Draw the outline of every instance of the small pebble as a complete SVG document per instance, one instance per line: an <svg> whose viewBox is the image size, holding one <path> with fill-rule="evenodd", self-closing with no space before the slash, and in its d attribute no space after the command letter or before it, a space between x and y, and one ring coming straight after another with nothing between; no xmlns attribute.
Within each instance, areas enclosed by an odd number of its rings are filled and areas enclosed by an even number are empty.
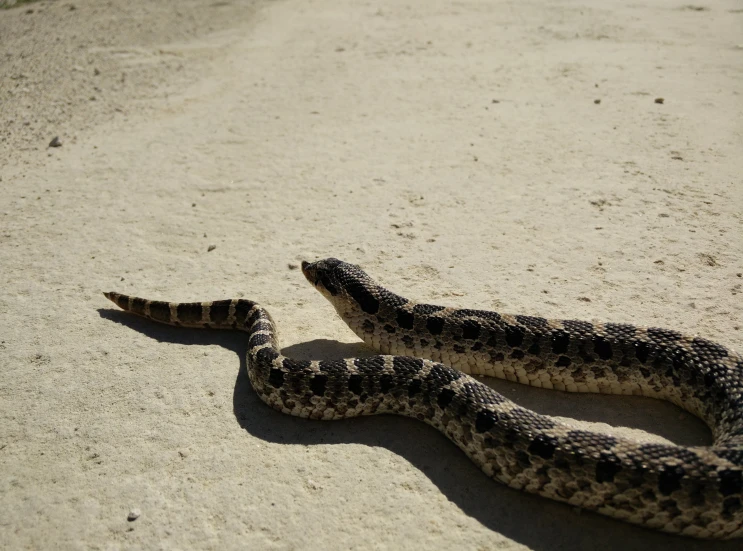
<svg viewBox="0 0 743 551"><path fill-rule="evenodd" d="M131 509L126 519L130 522L132 522L139 518L141 514L140 510L136 508L132 509Z"/></svg>
<svg viewBox="0 0 743 551"><path fill-rule="evenodd" d="M48 147L60 147L62 146L62 142L60 141L58 136L55 136L49 143Z"/></svg>
<svg viewBox="0 0 743 551"><path fill-rule="evenodd" d="M214 250L215 248L216 250L216 245L209 245L208 248L208 252L210 252Z"/></svg>
<svg viewBox="0 0 743 551"><path fill-rule="evenodd" d="M660 97L656 98L655 98L654 102L657 104L664 104L664 98Z"/></svg>
<svg viewBox="0 0 743 551"><path fill-rule="evenodd" d="M594 104L600 104L601 102L601 100L599 99L595 99L594 102Z"/></svg>
<svg viewBox="0 0 743 551"><path fill-rule="evenodd" d="M289 269L291 270L295 270L299 267L298 265L293 263L289 263L288 266Z"/></svg>

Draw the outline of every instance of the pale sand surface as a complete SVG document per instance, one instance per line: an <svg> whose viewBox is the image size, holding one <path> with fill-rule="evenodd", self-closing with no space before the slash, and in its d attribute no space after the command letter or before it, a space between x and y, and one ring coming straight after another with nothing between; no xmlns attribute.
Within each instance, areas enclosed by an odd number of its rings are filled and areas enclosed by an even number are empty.
<svg viewBox="0 0 743 551"><path fill-rule="evenodd" d="M743 349L742 106L743 14L737 1L707 1L693 9L680 1L451 2L440 0L217 2L59 0L0 11L0 267L3 291L0 297L0 548L90 549L369 549L740 549L739 542L705 543L666 536L508 489L485 477L447 438L414 420L382 416L326 424L283 416L258 401L245 375L243 334L171 329L121 314L100 293L106 289L169 301L248 297L266 305L278 323L287 355L317 359L369 354L291 264L332 255L359 264L384 284L407 297L444 304L550 316L620 321L672 327ZM705 426L680 410L651 400L565 394L494 382L494 387L539 412L612 425L685 444L710 442ZM126 521L131 509L142 511L136 522ZM45 147L57 135L63 147Z"/></svg>

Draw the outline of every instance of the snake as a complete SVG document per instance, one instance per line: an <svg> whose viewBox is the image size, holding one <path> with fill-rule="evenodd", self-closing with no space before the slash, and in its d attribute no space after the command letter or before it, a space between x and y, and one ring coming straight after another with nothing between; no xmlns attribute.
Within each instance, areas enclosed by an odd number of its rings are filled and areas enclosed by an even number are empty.
<svg viewBox="0 0 743 551"><path fill-rule="evenodd" d="M510 487L662 532L698 538L721 539L743 537L743 356L713 341L671 330L620 323L596 323L439 306L411 301L380 286L357 265L330 258L301 264L303 275L332 305L347 325L381 355L335 360L296 360L281 354L276 325L267 310L252 300L240 299L185 303L149 300L112 292L103 294L122 309L157 322L186 327L242 330L247 332L247 370L251 385L262 401L278 411L305 419L331 420L378 414L396 414L415 418L436 428L452 441L487 475ZM491 376L538 387L564 391L646 396L671 402L703 420L711 429L713 440L710 446L687 446L650 442L588 430L519 406L474 377Z"/></svg>

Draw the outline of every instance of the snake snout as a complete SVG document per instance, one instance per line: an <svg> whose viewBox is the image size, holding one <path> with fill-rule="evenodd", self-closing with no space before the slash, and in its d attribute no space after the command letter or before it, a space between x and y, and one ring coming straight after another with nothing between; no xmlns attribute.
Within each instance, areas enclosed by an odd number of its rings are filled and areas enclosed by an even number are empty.
<svg viewBox="0 0 743 551"><path fill-rule="evenodd" d="M317 262L313 263L306 261L302 261L301 266L302 272L306 279L312 284L316 286L318 282L317 269Z"/></svg>

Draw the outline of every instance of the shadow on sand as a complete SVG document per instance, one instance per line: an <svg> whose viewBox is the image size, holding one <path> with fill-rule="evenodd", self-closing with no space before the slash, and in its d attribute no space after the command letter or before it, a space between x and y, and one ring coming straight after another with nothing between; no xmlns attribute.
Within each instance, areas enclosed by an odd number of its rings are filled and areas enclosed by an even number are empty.
<svg viewBox="0 0 743 551"><path fill-rule="evenodd" d="M537 551L548 551L557 549L606 551L675 549L696 550L740 550L740 541L706 542L662 534L584 511L540 497L510 489L488 478L448 439L427 425L408 418L386 415L328 422L306 420L283 415L265 405L252 390L246 371L246 338L239 332L206 331L163 326L119 311L100 309L101 317L129 327L158 341L188 345L219 345L234 352L239 358L240 367L233 394L233 411L239 425L252 436L277 444L323 445L352 443L385 448L402 457L424 473L452 503L488 528ZM701 422L669 404L643 398L568 394L531 388L500 381L487 383L523 406L549 415L568 416L581 420L627 426L658 434L679 444L699 445L709 443L709 433ZM284 355L300 359L332 359L374 354L362 344L346 344L319 339L283 348Z"/></svg>

